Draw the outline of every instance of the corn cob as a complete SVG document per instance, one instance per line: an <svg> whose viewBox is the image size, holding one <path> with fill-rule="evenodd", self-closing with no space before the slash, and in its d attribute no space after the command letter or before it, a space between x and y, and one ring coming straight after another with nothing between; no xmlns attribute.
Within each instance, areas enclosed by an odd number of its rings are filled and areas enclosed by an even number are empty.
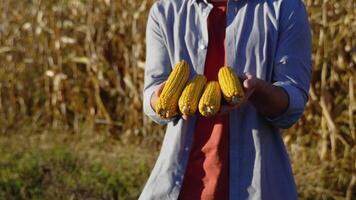
<svg viewBox="0 0 356 200"><path fill-rule="evenodd" d="M223 66L219 71L218 74L218 78L221 89L222 92L224 97L227 102L233 105L235 105L241 102L241 101L244 97L244 93L239 80L236 74L231 67L227 66Z"/></svg>
<svg viewBox="0 0 356 200"><path fill-rule="evenodd" d="M221 92L219 84L217 81L209 81L206 86L202 96L199 102L199 110L202 115L206 117L209 117L214 115L218 112L220 108L221 96Z"/></svg>
<svg viewBox="0 0 356 200"><path fill-rule="evenodd" d="M183 60L178 63L177 63L175 67L169 76L161 93L158 100L155 108L156 112L160 117L165 118L172 118L177 111L178 103L178 101L182 91L184 88L189 77L190 69L188 63L187 63Z"/></svg>
<svg viewBox="0 0 356 200"><path fill-rule="evenodd" d="M198 105L198 103L204 89L204 87L207 81L206 77L203 75L196 75L187 85L183 91L178 103L181 113L185 115L192 115L196 112Z"/></svg>

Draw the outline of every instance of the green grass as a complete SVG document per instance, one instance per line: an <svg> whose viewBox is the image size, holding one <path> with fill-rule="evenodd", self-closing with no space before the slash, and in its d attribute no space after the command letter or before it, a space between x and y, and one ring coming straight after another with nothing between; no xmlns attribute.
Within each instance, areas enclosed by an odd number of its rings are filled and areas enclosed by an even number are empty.
<svg viewBox="0 0 356 200"><path fill-rule="evenodd" d="M54 129L48 129L27 125L19 122L19 126L5 134L0 134L0 200L65 200L69 199L78 200L114 200L118 199L123 200L137 199L149 175L157 156L160 145L149 140L143 140L138 144L127 139L124 143L122 138L118 137L102 127L100 129L87 125L80 126L77 132ZM308 157L300 157L299 151L307 151L300 146L293 144L289 151L298 188L300 199L352 199L356 194L355 186L350 183L355 152L351 150L344 160L324 161L319 160L317 149L310 148L307 153Z"/></svg>
<svg viewBox="0 0 356 200"><path fill-rule="evenodd" d="M133 145L127 145L123 146L118 140L113 139L105 132L73 134L64 133L60 131L45 131L39 134L28 133L0 135L0 200L27 199L99 199L137 199L154 163L157 151L146 147L137 148Z"/></svg>

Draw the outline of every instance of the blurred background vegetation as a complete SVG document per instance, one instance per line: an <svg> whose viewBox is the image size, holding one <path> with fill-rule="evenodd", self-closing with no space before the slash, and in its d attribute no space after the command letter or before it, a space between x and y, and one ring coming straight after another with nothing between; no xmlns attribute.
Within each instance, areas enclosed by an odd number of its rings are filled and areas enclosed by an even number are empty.
<svg viewBox="0 0 356 200"><path fill-rule="evenodd" d="M154 0L133 1L124 0L2 0L0 4L0 199L137 199L154 163L158 153L165 128L154 124L142 114L142 96L145 55L145 29L148 11ZM296 125L284 132L284 139L288 148L301 199L356 199L356 154L355 111L356 107L354 90L355 86L356 41L356 3L352 0L305 0L313 33L313 74L309 102L304 116Z"/></svg>

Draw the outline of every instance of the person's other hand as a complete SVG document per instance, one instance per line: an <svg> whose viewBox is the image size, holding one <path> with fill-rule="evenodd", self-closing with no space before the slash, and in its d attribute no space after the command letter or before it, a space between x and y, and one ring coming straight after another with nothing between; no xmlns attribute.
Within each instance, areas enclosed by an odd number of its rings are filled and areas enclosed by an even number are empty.
<svg viewBox="0 0 356 200"><path fill-rule="evenodd" d="M248 72L247 72L243 75L242 80L242 85L244 92L245 96L240 103L239 103L235 105L222 105L218 113L219 115L223 115L227 114L231 111L235 110L248 100L255 90L257 86L258 82L258 79L250 73Z"/></svg>
<svg viewBox="0 0 356 200"><path fill-rule="evenodd" d="M255 90L258 85L259 79L258 79L250 73L248 72L246 72L243 77L243 89L245 93L245 97L244 100L247 101L251 96Z"/></svg>

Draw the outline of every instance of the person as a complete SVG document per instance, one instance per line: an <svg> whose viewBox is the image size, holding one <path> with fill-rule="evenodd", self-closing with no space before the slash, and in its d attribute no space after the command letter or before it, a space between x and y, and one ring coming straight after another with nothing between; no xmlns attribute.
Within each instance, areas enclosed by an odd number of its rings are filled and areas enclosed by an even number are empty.
<svg viewBox="0 0 356 200"><path fill-rule="evenodd" d="M158 159L140 196L140 200L157 199L207 200L214 199L248 199L279 200L297 199L297 191L289 159L281 135L280 128L289 128L302 116L307 101L311 74L311 32L305 7L302 0L159 0L152 5L148 17L146 35L146 60L143 99L143 106L145 114L158 124L168 124ZM190 64L190 78L197 74L204 74L209 81L217 79L217 73L220 67L228 64L240 76L246 97L243 103L238 106L222 105L219 112L216 116L209 118L196 114L190 117L177 115L169 119L159 118L154 109L161 90L174 65L183 59Z"/></svg>

